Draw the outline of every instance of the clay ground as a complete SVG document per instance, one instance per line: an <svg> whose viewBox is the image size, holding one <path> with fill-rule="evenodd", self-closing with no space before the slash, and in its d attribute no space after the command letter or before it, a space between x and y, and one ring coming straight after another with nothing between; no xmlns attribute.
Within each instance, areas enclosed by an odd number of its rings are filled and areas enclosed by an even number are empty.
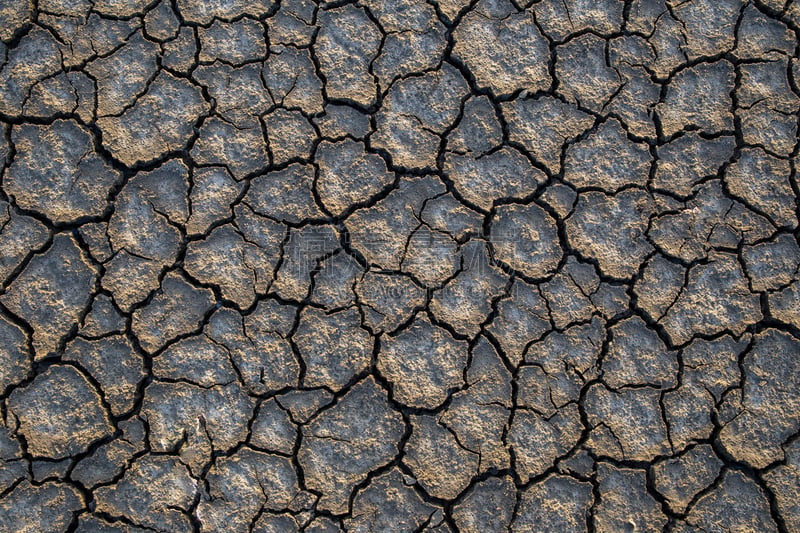
<svg viewBox="0 0 800 533"><path fill-rule="evenodd" d="M797 168L800 98L800 0L0 0L0 532L531 532L800 532L800 210Z"/></svg>

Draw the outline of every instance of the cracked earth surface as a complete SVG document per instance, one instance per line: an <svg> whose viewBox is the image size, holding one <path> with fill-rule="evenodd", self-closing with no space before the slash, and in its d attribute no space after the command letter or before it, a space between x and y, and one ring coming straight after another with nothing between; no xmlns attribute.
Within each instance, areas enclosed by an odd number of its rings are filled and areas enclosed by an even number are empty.
<svg viewBox="0 0 800 533"><path fill-rule="evenodd" d="M357 0L5 0L0 3L0 524L2 532L374 532L800 532L800 207L797 168L800 97L800 3L796 0Z"/></svg>

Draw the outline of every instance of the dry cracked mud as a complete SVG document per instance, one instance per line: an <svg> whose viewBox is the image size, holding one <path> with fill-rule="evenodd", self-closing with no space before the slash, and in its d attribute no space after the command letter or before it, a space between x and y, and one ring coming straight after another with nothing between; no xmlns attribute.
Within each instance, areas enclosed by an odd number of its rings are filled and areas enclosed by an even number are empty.
<svg viewBox="0 0 800 533"><path fill-rule="evenodd" d="M309 532L558 532L800 532L800 141L800 0L0 0L0 532Z"/></svg>

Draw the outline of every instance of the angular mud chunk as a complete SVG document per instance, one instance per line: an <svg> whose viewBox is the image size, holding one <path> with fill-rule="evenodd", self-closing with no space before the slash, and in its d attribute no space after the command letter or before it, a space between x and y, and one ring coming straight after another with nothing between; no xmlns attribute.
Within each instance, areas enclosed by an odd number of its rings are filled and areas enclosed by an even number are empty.
<svg viewBox="0 0 800 533"><path fill-rule="evenodd" d="M623 65L619 67L623 83L611 101L604 109L603 113L613 113L619 116L619 120L630 134L650 140L655 140L657 136L653 114L650 110L658 103L660 96L660 88L650 77L643 67ZM637 47L632 50L624 52L624 57L630 57L650 50L647 44L642 41L641 47Z"/></svg>
<svg viewBox="0 0 800 533"><path fill-rule="evenodd" d="M556 49L556 62L555 73L559 83L558 91L570 102L600 113L623 84L618 73L606 63L606 41L592 34L586 34L570 41Z"/></svg>
<svg viewBox="0 0 800 533"><path fill-rule="evenodd" d="M173 225L185 222L188 212L186 197L188 185L188 168L179 161L173 160L150 172L137 174L126 185L117 197L115 211L110 220L107 231L112 250L125 252L113 257L103 278L103 287L113 292L120 306L126 309L132 304L144 300L152 289L158 286L158 276L164 268L174 263L178 256L182 239L181 232Z"/></svg>
<svg viewBox="0 0 800 533"><path fill-rule="evenodd" d="M436 318L444 321L460 334L472 336L476 335L491 311L492 302L502 294L507 282L507 277L489 257L488 243L481 240L471 240L461 248L461 272L443 287L434 291L429 308Z"/></svg>
<svg viewBox="0 0 800 533"><path fill-rule="evenodd" d="M280 296L287 299L302 300L308 296L311 288L311 277L321 261L339 248L338 236L333 226L328 225L320 226L309 225L301 228L290 230L289 237L283 246L282 253L283 261L275 279L273 287Z"/></svg>
<svg viewBox="0 0 800 533"><path fill-rule="evenodd" d="M774 330L769 330L755 337L754 347L744 356L744 387L738 415L722 428L719 438L725 449L736 459L747 463L756 468L763 468L774 461L784 460L782 444L800 428L800 418L798 407L800 403L800 357L800 342L787 333Z"/></svg>
<svg viewBox="0 0 800 533"><path fill-rule="evenodd" d="M694 0L691 2L675 5L671 12L681 23L686 44L683 48L687 57L691 61L700 57L716 55L733 49L735 38L735 27L740 16L743 2L739 0L725 0L721 1L703 0Z"/></svg>
<svg viewBox="0 0 800 533"><path fill-rule="evenodd" d="M131 254L123 249L114 254L113 258L105 266L105 272L102 278L101 283L103 288L113 293L114 302L124 312L131 312L134 305L146 300L151 292L159 288L159 278L166 267L156 261Z"/></svg>
<svg viewBox="0 0 800 533"><path fill-rule="evenodd" d="M536 533L543 524L558 531L566 533L580 533L586 531L586 518L593 502L592 487L587 483L581 482L569 477L557 475L551 475L543 481L532 485L521 493L518 510L511 528L514 533Z"/></svg>
<svg viewBox="0 0 800 533"><path fill-rule="evenodd" d="M625 389L617 392L609 390L601 385L593 385L588 391L585 400L585 407L591 426L603 425L611 432L625 459L643 461L650 461L656 456L671 452L664 422L661 415L660 392L651 388ZM597 451L612 456L616 455L610 450Z"/></svg>
<svg viewBox="0 0 800 533"><path fill-rule="evenodd" d="M652 2L646 1L640 1L641 9L652 9L651 14L655 16L642 24L651 26L652 37L649 39L656 59L649 65L659 78L668 78L680 67L686 63L686 56L683 50L685 40L682 34L683 26L667 12L667 7L664 1L660 1L652 3L654 7L646 6Z"/></svg>
<svg viewBox="0 0 800 533"><path fill-rule="evenodd" d="M597 470L600 498L595 512L594 521L597 532L637 531L655 533L662 531L667 519L661 512L660 504L647 491L645 472L628 468L618 468L607 463L599 463Z"/></svg>
<svg viewBox="0 0 800 533"><path fill-rule="evenodd" d="M146 529L129 525L119 522L113 524L107 521L91 515L84 514L79 517L76 533L143 533L147 531Z"/></svg>
<svg viewBox="0 0 800 533"><path fill-rule="evenodd" d="M3 55L7 60L0 69L0 111L13 116L21 113L23 104L31 88L42 79L57 73L62 69L59 49L53 36L46 30L35 28L21 38L17 46L6 53L6 49L3 44ZM8 10L12 4L21 6L24 14L25 10L23 1L3 5L0 12L0 31L4 34L12 33L18 28L6 26L3 15L8 16ZM12 22L17 22L21 26L27 18L27 14L23 15L21 19L14 20L16 16L11 14Z"/></svg>
<svg viewBox="0 0 800 533"><path fill-rule="evenodd" d="M34 6L33 0L24 0L26 1L12 2L3 5L0 9L0 39L7 41L13 38L15 32L21 28L30 21Z"/></svg>
<svg viewBox="0 0 800 533"><path fill-rule="evenodd" d="M130 166L155 160L170 152L184 149L194 133L194 126L198 118L210 109L210 105L204 101L200 89L185 80L176 78L165 72L161 72L150 85L146 94L139 98L134 106L128 109L121 116L102 117L98 119L97 124L103 135L103 143L113 156L124 164Z"/></svg>
<svg viewBox="0 0 800 533"><path fill-rule="evenodd" d="M115 214L109 224L109 233L119 233L117 242L112 242L117 249L125 248L132 252L162 259L173 257L174 252L168 248L177 246L176 241L180 240L178 231L169 227L168 222L180 224L185 222L189 214L186 196L189 185L189 171L185 164L178 160L172 160L149 172L137 173L126 185L117 197L116 202ZM146 226L155 226L151 231L136 235L135 229L140 230ZM159 234L167 234L168 253L164 253L165 244L161 240Z"/></svg>
<svg viewBox="0 0 800 533"><path fill-rule="evenodd" d="M591 299L600 287L600 281L595 270L592 265L578 262L574 257L570 256L559 272L548 282L540 286L542 294L547 301L551 316L557 328L564 328L574 323L589 320L597 309Z"/></svg>
<svg viewBox="0 0 800 533"><path fill-rule="evenodd" d="M730 197L719 181L713 180L701 186L695 195L681 208L671 209L665 214L654 218L648 233L653 243L667 256L680 259L687 263L707 258L714 249L729 249L738 247L742 242L747 244L764 240L772 236L775 228L769 221Z"/></svg>
<svg viewBox="0 0 800 533"><path fill-rule="evenodd" d="M715 139L707 140L692 132L676 139L669 143L658 148L658 159L653 183L656 188L664 189L682 196L689 196L695 184L704 178L717 175L722 166L733 157L733 152L735 145L735 139L729 136L725 136Z"/></svg>
<svg viewBox="0 0 800 533"><path fill-rule="evenodd" d="M244 317L232 310L222 309L216 312L209 321L208 334L215 342L225 347L230 353L231 359L249 392L257 394L263 394L276 391L288 386L297 386L299 367L288 338L295 319L296 309L291 306L283 306L272 300L266 300L259 303L253 312Z"/></svg>
<svg viewBox="0 0 800 533"><path fill-rule="evenodd" d="M382 36L363 9L352 6L345 6L340 8L322 11L318 17L319 30L314 49L319 62L321 73L326 77L325 92L328 98L352 101L361 106L368 107L374 103L377 96L377 89L373 76L369 71L371 63L377 55Z"/></svg>
<svg viewBox="0 0 800 533"><path fill-rule="evenodd" d="M292 421L299 424L306 424L313 418L323 409L329 406L334 400L333 394L324 389L315 389L311 390L294 390L284 393L277 397L277 402L280 407L288 412Z"/></svg>
<svg viewBox="0 0 800 533"><path fill-rule="evenodd" d="M766 150L787 157L793 152L797 139L798 127L794 117L800 106L800 101L791 88L792 84L787 76L789 69L785 60L742 66L741 84L737 92L740 108L736 113L741 122L743 140L746 144L763 146ZM796 79L796 73L792 77Z"/></svg>
<svg viewBox="0 0 800 533"><path fill-rule="evenodd" d="M241 193L242 184L237 183L224 167L203 167L195 170L193 176L193 185L189 197L190 215L186 223L186 230L189 235L205 234L211 226L222 220L232 217L232 211L231 207Z"/></svg>
<svg viewBox="0 0 800 533"><path fill-rule="evenodd" d="M561 153L565 142L571 141L593 125L594 121L590 115L578 110L576 106L565 103L553 97L545 96L537 98L519 98L501 105L502 112L508 123L509 131L509 138L512 142L519 143L538 161L547 166L553 174L561 170Z"/></svg>
<svg viewBox="0 0 800 533"><path fill-rule="evenodd" d="M786 464L780 465L763 475L767 484L774 494L780 514L784 520L789 531L800 527L800 500L798 496L800 484L800 458L798 454L800 443L796 440L785 448L786 458Z"/></svg>
<svg viewBox="0 0 800 533"><path fill-rule="evenodd" d="M628 189L610 196L594 191L580 194L577 205L572 215L566 220L566 232L570 244L582 254L597 261L603 274L619 279L629 279L637 273L642 262L653 249L646 236L649 218L654 208L652 196L638 189Z"/></svg>
<svg viewBox="0 0 800 533"><path fill-rule="evenodd" d="M279 166L299 159L306 160L310 158L316 136L316 132L308 118L298 111L292 111L281 108L277 108L263 116L263 120L266 139L272 159L272 163Z"/></svg>
<svg viewBox="0 0 800 533"><path fill-rule="evenodd" d="M734 83L734 74L732 65L724 59L715 63L704 63L681 71L673 77L669 83L664 101L657 105L656 109L664 135L671 136L685 129L693 128L708 134L718 133L733 128L733 117L730 111L731 107L730 93Z"/></svg>
<svg viewBox="0 0 800 533"><path fill-rule="evenodd" d="M85 376L73 367L56 365L39 374L30 385L14 390L8 400L9 411L20 422L19 432L25 436L28 451L32 456L61 459L84 452L91 444L112 434L114 430L107 410L103 405L101 398Z"/></svg>
<svg viewBox="0 0 800 533"><path fill-rule="evenodd" d="M27 116L52 120L59 116L74 113L85 122L93 121L96 98L93 83L87 75L80 72L59 73L53 77L45 79L35 85L31 90L31 94L23 106L23 112Z"/></svg>
<svg viewBox="0 0 800 533"><path fill-rule="evenodd" d="M4 179L4 190L15 199L17 205L25 209L33 210L58 223L69 223L85 217L102 216L108 205L108 193L121 179L119 172L113 169L95 153L92 136L83 128L73 121L59 119L48 125L22 125L13 127L11 138L17 150L17 154Z"/></svg>
<svg viewBox="0 0 800 533"><path fill-rule="evenodd" d="M502 148L495 152L477 157L448 154L445 160L444 170L453 181L460 196L465 200L487 211L491 209L494 201L498 200L526 198L547 180L547 176L541 171L531 166L527 158L514 149Z"/></svg>
<svg viewBox="0 0 800 533"><path fill-rule="evenodd" d="M419 216L427 198L431 198L445 192L444 184L433 176L423 177L403 177L395 190L371 207L356 211L345 222L350 234L351 246L364 256L367 262L384 269L396 271L400 269L400 265L409 235L420 225Z"/></svg>
<svg viewBox="0 0 800 533"><path fill-rule="evenodd" d="M0 502L0 526L3 530L30 533L41 531L66 531L72 522L74 514L84 507L80 493L70 485L50 482L34 487L28 480L24 480Z"/></svg>
<svg viewBox="0 0 800 533"><path fill-rule="evenodd" d="M786 59L780 59L772 61L763 61L741 66L741 83L737 90L737 94L739 106L745 109L764 103L772 110L789 114L796 112L800 98L792 92L789 76L791 68Z"/></svg>
<svg viewBox="0 0 800 533"><path fill-rule="evenodd" d="M112 256L113 252L107 232L108 223L101 222L83 224L78 231L89 250L90 255L98 262L107 263ZM105 267L108 268L108 263ZM119 253L126 253L122 251Z"/></svg>
<svg viewBox="0 0 800 533"><path fill-rule="evenodd" d="M358 280L355 290L364 316L364 324L376 333L383 331L390 332L395 330L411 318L416 309L423 309L425 301L425 290L414 282L410 277L396 274L382 273L371 270Z"/></svg>
<svg viewBox="0 0 800 533"><path fill-rule="evenodd" d="M240 127L234 126L215 117L205 122L200 130L199 136L191 151L192 158L196 163L206 165L215 165L224 164L236 180L240 181L249 175L264 169L269 163L269 157L260 124L255 123Z"/></svg>
<svg viewBox="0 0 800 533"><path fill-rule="evenodd" d="M375 117L377 129L371 139L372 146L385 150L390 154L394 165L417 170L434 168L442 139L441 135L455 122L459 114L461 101L468 92L468 86L458 70L445 62L440 69L423 75L402 79L393 84Z"/></svg>
<svg viewBox="0 0 800 533"><path fill-rule="evenodd" d="M145 93L148 85L156 75L158 70L157 60L158 50L158 45L147 40L137 31L127 42L123 47L108 56L97 59L91 62L86 69L96 82L97 86L97 117L103 117L122 114L126 109L134 104L141 94ZM126 75L119 75L122 71Z"/></svg>
<svg viewBox="0 0 800 533"><path fill-rule="evenodd" d="M671 508L675 511L681 513L685 512L687 506L695 495L712 484L719 474L722 463L709 445L698 445L680 456L657 463L652 468L654 479L654 486L658 492L666 498Z"/></svg>
<svg viewBox="0 0 800 533"><path fill-rule="evenodd" d="M317 507L337 514L347 512L350 494L356 485L367 478L368 473L392 460L398 453L397 444L405 429L401 415L389 407L386 392L377 385L371 376L351 388L345 396L303 428L303 438L298 457L299 464L303 467L308 488L322 493Z"/></svg>
<svg viewBox="0 0 800 533"><path fill-rule="evenodd" d="M250 187L244 200L256 214L274 219L284 223L298 224L308 219L325 217L315 202L313 192L315 173L314 167L306 165L292 164L283 170L275 171L253 178L250 183Z"/></svg>
<svg viewBox="0 0 800 533"><path fill-rule="evenodd" d="M152 364L154 377L162 379L182 379L203 387L211 387L215 385L225 385L237 381L237 375L230 359L229 351L223 346L216 343L206 335L200 335L185 339L171 345L158 356L154 358Z"/></svg>
<svg viewBox="0 0 800 533"><path fill-rule="evenodd" d="M763 150L759 148L744 148L738 160L726 169L725 181L731 193L762 212L772 219L777 225L796 229L798 222L794 204L791 200L794 196L790 181L791 170L788 161L778 159L769 155Z"/></svg>
<svg viewBox="0 0 800 533"><path fill-rule="evenodd" d="M334 390L342 389L358 374L367 369L371 361L373 343L371 335L360 327L360 316L356 309L349 309L330 314L326 314L316 309L307 307L301 312L299 325L293 338L306 365L306 372L303 384L307 387L315 387L324 386Z"/></svg>
<svg viewBox="0 0 800 533"><path fill-rule="evenodd" d="M207 453L212 450L229 451L247 438L247 422L251 419L254 404L238 384L205 388L181 382L153 382L145 389L141 417L148 422L149 430L148 438L151 448L157 452L174 452L179 450L184 463L188 464L193 470L211 460Z"/></svg>
<svg viewBox="0 0 800 533"><path fill-rule="evenodd" d="M638 317L632 317L616 324L610 329L611 337L608 347L608 352L603 361L604 380L611 388L616 389L629 385L639 385L648 384L655 387L669 388L677 382L678 364L675 354L667 350L655 331L649 329L644 321Z"/></svg>
<svg viewBox="0 0 800 533"><path fill-rule="evenodd" d="M765 58L778 58L784 55L792 55L795 45L795 39L785 24L762 13L756 6L751 4L745 7L741 22L738 27L738 40L735 52L737 56L744 58L760 59Z"/></svg>
<svg viewBox="0 0 800 533"><path fill-rule="evenodd" d="M130 17L137 14L142 14L148 4L147 0L98 0L92 3L94 9L99 13L106 15L121 17Z"/></svg>
<svg viewBox="0 0 800 533"><path fill-rule="evenodd" d="M563 255L555 221L546 211L534 203L527 205L504 205L496 210L491 227L491 243L497 259L501 262L531 278L543 278L554 272L561 260Z"/></svg>
<svg viewBox="0 0 800 533"><path fill-rule="evenodd" d="M369 0L363 3L376 18L386 35L382 43L381 52L374 62L373 69L379 80L381 89L385 90L395 79L435 68L443 58L443 54L447 44L445 26L439 21L432 5L411 0Z"/></svg>
<svg viewBox="0 0 800 533"><path fill-rule="evenodd" d="M432 288L438 287L453 277L459 270L462 262L459 247L455 240L448 234L431 230L426 226L422 226L414 231L408 240L406 250L401 265L401 271L410 274L427 287Z"/></svg>
<svg viewBox="0 0 800 533"><path fill-rule="evenodd" d="M395 176L387 170L385 162L380 156L366 152L363 144L346 138L343 142L331 143L324 140L317 148L315 161L318 165L319 171L316 183L320 198L325 208L336 216L340 216L355 204L366 203L373 197L395 181Z"/></svg>
<svg viewBox="0 0 800 533"><path fill-rule="evenodd" d="M79 334L85 337L102 337L110 333L121 333L125 328L125 319L119 312L115 306L110 296L102 294L97 294L93 299L91 311L85 317Z"/></svg>
<svg viewBox="0 0 800 533"><path fill-rule="evenodd" d="M507 427L511 404L511 376L494 348L482 337L472 351L472 362L466 373L467 390L455 393L452 401L438 421L443 424L455 435L461 445L470 450L479 450L481 455L479 466L481 474L491 469L501 469L510 467L509 453L503 438Z"/></svg>
<svg viewBox="0 0 800 533"><path fill-rule="evenodd" d="M266 55L265 28L257 21L248 18L244 18L236 22L226 23L217 20L208 28L199 27L198 31L200 42L200 51L199 58L201 62L209 62L220 61L230 63L235 65L264 59Z"/></svg>
<svg viewBox="0 0 800 533"><path fill-rule="evenodd" d="M293 453L294 448L297 437L297 429L291 420L289 413L282 408L275 400L271 399L259 405L251 427L250 445L269 451L281 453L289 455Z"/></svg>
<svg viewBox="0 0 800 533"><path fill-rule="evenodd" d="M477 4L459 23L454 32L455 45L453 53L475 76L479 87L490 89L497 96L506 95L522 89L532 92L543 91L550 87L551 81L547 66L549 59L548 43L532 22L530 13L518 12L511 2L494 2L484 1Z"/></svg>
<svg viewBox="0 0 800 533"><path fill-rule="evenodd" d="M127 338L120 335L115 335L96 340L88 340L78 337L67 346L62 357L64 360L77 362L90 373L100 384L105 401L109 404L112 413L117 416L129 411L134 407L137 385L146 375L142 356L137 353Z"/></svg>
<svg viewBox="0 0 800 533"><path fill-rule="evenodd" d="M145 450L145 428L143 422L136 416L127 421L118 423L118 427L122 432L119 437L99 446L77 463L71 474L71 478L81 483L88 488L93 488L100 484L111 482L122 474L123 470L129 467L134 456Z"/></svg>
<svg viewBox="0 0 800 533"><path fill-rule="evenodd" d="M503 438L507 428L510 414L508 402L510 398L506 397L494 402L486 401L487 394L479 387L474 388L470 386L469 390L455 393L449 406L439 420L443 424L452 432L464 448L480 452L479 473L492 469L504 469L510 466L509 452ZM498 376L499 385L503 385L502 377Z"/></svg>
<svg viewBox="0 0 800 533"><path fill-rule="evenodd" d="M237 18L243 15L249 15L253 17L259 17L265 15L273 9L273 0L178 0L177 5L181 14L187 22L208 25L212 22L214 18L227 19Z"/></svg>
<svg viewBox="0 0 800 533"><path fill-rule="evenodd" d="M463 155L471 152L476 156L487 152L502 143L502 130L497 118L495 109L488 97L484 96L473 96L468 99L464 105L462 117L459 123L448 136L447 149L451 152Z"/></svg>
<svg viewBox="0 0 800 533"><path fill-rule="evenodd" d="M431 415L411 416L412 434L406 446L403 461L409 468L423 489L431 496L448 500L456 498L469 484L473 476L478 473L479 457L477 453L463 448L452 434Z"/></svg>
<svg viewBox="0 0 800 533"><path fill-rule="evenodd" d="M202 65L194 71L193 78L208 89L208 93L216 102L215 112L228 121L239 127L252 127L266 110L270 108L272 103L269 93L265 91L260 63L248 64L237 68L224 64L215 63L210 65Z"/></svg>
<svg viewBox="0 0 800 533"><path fill-rule="evenodd" d="M348 307L355 304L355 287L357 280L363 275L364 271L360 264L346 252L341 250L322 262L319 270L313 274L314 288L311 297L313 302L322 305L327 309Z"/></svg>
<svg viewBox="0 0 800 533"><path fill-rule="evenodd" d="M95 267L85 259L80 249L72 238L64 234L60 234L55 237L51 246L46 252L34 256L25 268L0 299L6 307L33 327L33 346L37 358L42 358L58 348L62 338L79 322L90 301L90 294L95 285L96 279Z"/></svg>
<svg viewBox="0 0 800 533"><path fill-rule="evenodd" d="M585 139L567 148L564 164L564 180L578 188L597 187L612 194L621 187L633 184L645 186L648 179L651 158L647 145L643 143L634 143L628 140L626 133L618 121L611 118Z"/></svg>
<svg viewBox="0 0 800 533"><path fill-rule="evenodd" d="M274 267L279 258L247 240L232 225L225 225L215 229L203 241L193 241L188 244L184 264L187 273L201 282L219 287L222 297L233 301L242 309L248 309L255 301L256 295L265 292L272 275Z"/></svg>
<svg viewBox="0 0 800 533"><path fill-rule="evenodd" d="M521 361L528 345L540 339L550 328L550 324L546 302L535 287L516 278L509 291L509 296L500 300L496 307L498 311L496 317L487 329L499 342L503 350L512 363L516 365Z"/></svg>
<svg viewBox="0 0 800 533"><path fill-rule="evenodd" d="M444 403L452 389L460 387L463 383L463 371L467 361L467 343L453 338L447 331L434 325L423 315L418 315L412 324L395 336L383 337L376 367L393 385L393 399L411 407L435 409Z"/></svg>
<svg viewBox="0 0 800 533"><path fill-rule="evenodd" d="M191 522L188 513L198 489L197 482L190 475L187 467L175 458L161 455L145 455L135 461L116 484L99 488L94 492L97 511L106 513L112 517L123 517L139 526L177 533L191 529Z"/></svg>
<svg viewBox="0 0 800 533"><path fill-rule="evenodd" d="M32 370L31 359L27 345L27 336L23 330L4 316L0 314L0 369L0 393L4 393L7 387L17 384L26 378Z"/></svg>
<svg viewBox="0 0 800 533"><path fill-rule="evenodd" d="M684 379L687 384L697 384L710 393L717 402L722 399L726 391L740 382L739 358L749 345L749 336L744 336L738 341L729 335L723 335L717 339L710 341L702 339L696 339L683 349L684 369Z"/></svg>
<svg viewBox="0 0 800 533"><path fill-rule="evenodd" d="M208 476L209 494L200 501L196 512L202 526L201 531L247 530L253 519L263 508L274 511L287 509L299 491L295 471L289 458L270 455L243 447L233 456L220 458L209 471Z"/></svg>
<svg viewBox="0 0 800 533"><path fill-rule="evenodd" d="M408 486L404 476L399 470L393 469L387 473L375 478L363 489L357 494L354 500L352 517L345 520L345 526L348 531L416 531L431 518L436 508L424 502L412 487Z"/></svg>
<svg viewBox="0 0 800 533"><path fill-rule="evenodd" d="M525 372L520 369L519 403L548 415L569 403L578 401L584 384L598 375L597 363L606 334L603 322L595 316L589 324L575 325L562 332L555 331L548 333L544 339L531 345L525 354L525 362L534 365ZM531 395L543 398L544 402L530 402ZM527 379L528 375L534 378L531 383Z"/></svg>
<svg viewBox="0 0 800 533"><path fill-rule="evenodd" d="M447 193L427 200L419 217L431 228L449 234L455 239L463 242L468 235L480 235L483 222L483 217L473 210L465 206L451 194Z"/></svg>
<svg viewBox="0 0 800 533"><path fill-rule="evenodd" d="M196 35L193 29L187 26L181 27L177 38L162 45L163 52L162 61L162 65L188 75L191 70L197 67L196 55L197 53L197 44Z"/></svg>
<svg viewBox="0 0 800 533"><path fill-rule="evenodd" d="M544 31L550 38L561 41L572 34L588 30L602 34L607 34L618 30L622 24L623 14L623 6L620 2L613 0L604 0L588 3L583 0L546 0L536 4L533 8L538 23L542 26Z"/></svg>
<svg viewBox="0 0 800 533"><path fill-rule="evenodd" d="M783 234L776 237L774 241L761 243L753 246L744 247L743 251L744 265L753 290L760 291L777 290L796 280L800 274L800 249L795 238L789 234Z"/></svg>
<svg viewBox="0 0 800 533"><path fill-rule="evenodd" d="M467 379L468 391L475 400L487 404L493 403L499 406L510 407L512 390L511 381L511 375L492 344L487 341L486 337L481 337L477 342L472 350L472 360L466 375Z"/></svg>
<svg viewBox="0 0 800 533"><path fill-rule="evenodd" d="M316 74L315 67L308 50L297 49L290 46L271 46L269 55L261 71L262 79L267 88L267 92L273 103L290 108L298 107L307 113L315 113L323 110L322 83ZM271 40L275 38L274 33L269 34Z"/></svg>
<svg viewBox="0 0 800 533"><path fill-rule="evenodd" d="M779 530L772 519L767 498L761 488L752 480L739 471L731 470L725 473L721 484L712 491L700 498L690 511L685 521L696 530L745 531L774 532Z"/></svg>
<svg viewBox="0 0 800 533"><path fill-rule="evenodd" d="M508 530L512 517L515 501L516 490L512 480L508 477L493 478L476 483L466 495L453 509L453 518L460 531L467 533L480 533L490 531L503 531Z"/></svg>
<svg viewBox="0 0 800 533"><path fill-rule="evenodd" d="M322 136L332 139L341 140L348 135L360 140L362 140L369 134L371 127L369 121L370 116L348 105L329 104L325 106L325 114L315 118L315 123L320 130Z"/></svg>
<svg viewBox="0 0 800 533"><path fill-rule="evenodd" d="M794 325L796 327L800 327L800 305L797 304L800 302L800 282L795 281L779 292L771 293L768 296L769 311L771 316L785 323Z"/></svg>
<svg viewBox="0 0 800 533"><path fill-rule="evenodd" d="M161 283L161 289L147 306L138 309L134 312L131 328L144 349L151 353L157 351L170 341L181 335L185 335L199 328L204 317L213 304L213 296L210 290L196 288L189 284L181 277L175 273L169 273Z"/></svg>
<svg viewBox="0 0 800 533"><path fill-rule="evenodd" d="M549 468L554 465L557 459L567 454L578 442L582 428L578 408L574 404L570 404L551 417L547 418L530 410L520 410L516 412L508 434L508 441L514 453L516 468L524 482L542 474Z"/></svg>
<svg viewBox="0 0 800 533"><path fill-rule="evenodd" d="M34 218L18 214L7 202L0 201L0 246L3 252L0 256L0 283L6 283L9 277L30 253L40 249L48 240L50 233L46 226Z"/></svg>
<svg viewBox="0 0 800 533"><path fill-rule="evenodd" d="M696 334L711 335L727 330L738 336L748 325L758 322L762 317L758 296L750 292L747 281L735 256L725 253L711 253L708 263L695 266L689 271L685 287L674 304L660 321L674 344L684 344Z"/></svg>
<svg viewBox="0 0 800 533"><path fill-rule="evenodd" d="M169 1L163 0L144 16L144 29L148 37L160 41L167 41L173 39L178 35L180 23Z"/></svg>

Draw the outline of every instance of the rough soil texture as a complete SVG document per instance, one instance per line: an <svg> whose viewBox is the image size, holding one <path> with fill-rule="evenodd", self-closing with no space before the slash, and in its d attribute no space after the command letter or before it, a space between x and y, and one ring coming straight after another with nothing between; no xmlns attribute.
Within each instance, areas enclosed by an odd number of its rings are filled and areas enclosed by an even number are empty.
<svg viewBox="0 0 800 533"><path fill-rule="evenodd" d="M800 105L800 1L796 0L143 0L0 0L0 532L531 532L800 532L800 192L798 176Z"/></svg>

